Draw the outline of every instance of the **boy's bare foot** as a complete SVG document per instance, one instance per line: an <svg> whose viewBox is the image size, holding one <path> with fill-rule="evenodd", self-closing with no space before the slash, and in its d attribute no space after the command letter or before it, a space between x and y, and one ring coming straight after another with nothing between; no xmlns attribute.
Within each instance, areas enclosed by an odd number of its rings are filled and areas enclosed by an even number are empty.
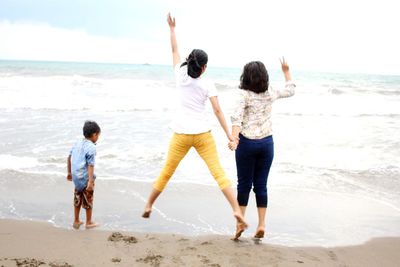
<svg viewBox="0 0 400 267"><path fill-rule="evenodd" d="M80 222L74 222L73 224L73 228L77 230L78 230L83 223L82 221L78 221Z"/></svg>
<svg viewBox="0 0 400 267"><path fill-rule="evenodd" d="M88 229L92 229L96 227L100 226L100 225L94 222L90 222L92 223L86 223L86 224L85 228Z"/></svg>
<svg viewBox="0 0 400 267"><path fill-rule="evenodd" d="M254 238L258 238L259 239L264 238L265 230L263 227L259 227L256 232L254 236Z"/></svg>

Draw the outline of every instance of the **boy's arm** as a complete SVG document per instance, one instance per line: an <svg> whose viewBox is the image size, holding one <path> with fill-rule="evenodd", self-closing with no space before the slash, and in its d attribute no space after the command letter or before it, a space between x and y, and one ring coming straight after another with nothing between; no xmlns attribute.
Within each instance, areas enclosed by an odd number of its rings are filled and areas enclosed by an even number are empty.
<svg viewBox="0 0 400 267"><path fill-rule="evenodd" d="M68 156L67 165L67 170L68 174L67 175L67 179L68 181L72 181L71 165L71 155Z"/></svg>
<svg viewBox="0 0 400 267"><path fill-rule="evenodd" d="M89 165L88 168L88 184L86 190L91 191L93 191L94 187L94 167L93 165Z"/></svg>

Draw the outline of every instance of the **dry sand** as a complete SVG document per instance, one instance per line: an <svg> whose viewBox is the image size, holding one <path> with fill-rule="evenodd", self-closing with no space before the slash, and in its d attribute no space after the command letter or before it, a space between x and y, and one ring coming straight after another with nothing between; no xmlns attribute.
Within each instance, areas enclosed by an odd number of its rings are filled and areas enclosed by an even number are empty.
<svg viewBox="0 0 400 267"><path fill-rule="evenodd" d="M96 230L72 230L57 228L49 224L36 222L11 220L0 220L0 266L50 266L55 267L84 266L228 266L364 266L400 266L400 238L384 238L374 239L364 244L355 246L327 248L317 247L285 247L265 244L257 242L251 239L244 239L239 242L232 242L228 236L220 236L216 235L195 237L190 237L171 234L155 234L115 232Z"/></svg>

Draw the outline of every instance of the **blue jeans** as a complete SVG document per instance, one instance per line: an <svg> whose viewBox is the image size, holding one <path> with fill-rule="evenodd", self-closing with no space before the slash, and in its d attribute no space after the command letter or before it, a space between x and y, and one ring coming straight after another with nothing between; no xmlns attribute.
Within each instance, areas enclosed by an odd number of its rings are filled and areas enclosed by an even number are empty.
<svg viewBox="0 0 400 267"><path fill-rule="evenodd" d="M240 141L235 154L238 180L237 191L237 199L240 206L247 206L250 192L253 186L253 188L256 198L257 207L267 207L268 202L267 185L267 181L274 154L274 145L272 135L261 139L249 139L240 134Z"/></svg>

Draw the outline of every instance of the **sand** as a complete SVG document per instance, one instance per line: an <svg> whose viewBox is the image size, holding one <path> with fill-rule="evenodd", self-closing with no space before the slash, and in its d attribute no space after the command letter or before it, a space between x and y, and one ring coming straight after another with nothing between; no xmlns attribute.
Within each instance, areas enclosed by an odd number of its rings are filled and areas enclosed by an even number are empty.
<svg viewBox="0 0 400 267"><path fill-rule="evenodd" d="M239 242L232 242L229 236L214 235L206 236L185 236L170 234L153 234L103 231L99 229L93 230L72 230L55 227L48 223L2 219L0 223L0 266L50 266L54 267L85 266L218 266L364 266L400 266L400 238L382 238L374 239L364 244L355 246L326 248L320 247L287 247L265 244L269 241L257 242L248 238L244 238Z"/></svg>

